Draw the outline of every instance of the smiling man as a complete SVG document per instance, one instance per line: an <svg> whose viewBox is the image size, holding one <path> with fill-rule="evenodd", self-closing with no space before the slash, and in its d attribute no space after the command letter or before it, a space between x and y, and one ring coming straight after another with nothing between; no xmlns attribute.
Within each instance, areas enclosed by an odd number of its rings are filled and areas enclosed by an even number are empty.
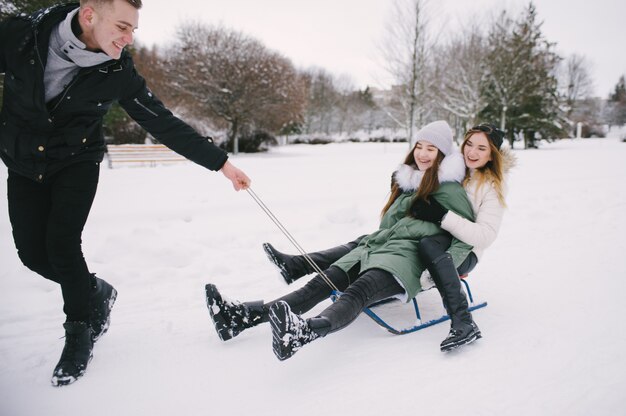
<svg viewBox="0 0 626 416"><path fill-rule="evenodd" d="M83 375L92 356L93 343L108 330L111 309L118 293L112 286L89 271L82 252L82 233L97 189L99 169L105 150L102 128L103 117L114 102L118 102L132 118L162 143L191 160L210 170L221 171L237 190L246 189L250 183L249 178L229 162L226 154L170 112L147 87L145 81L137 72L125 47L133 42L133 31L137 29L141 0L82 0L80 4L61 5L43 10L30 16L15 16L0 23L0 73L4 73L4 101L0 116L0 156L8 168L8 206L14 239L20 260L31 270L60 285L64 302L65 324L65 345L60 359L53 373L52 384L57 386L71 383Z"/></svg>

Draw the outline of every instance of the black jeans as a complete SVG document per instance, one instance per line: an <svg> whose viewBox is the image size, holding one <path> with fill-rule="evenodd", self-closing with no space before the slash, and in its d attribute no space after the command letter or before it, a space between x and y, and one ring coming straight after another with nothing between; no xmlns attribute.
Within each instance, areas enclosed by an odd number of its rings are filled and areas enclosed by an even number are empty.
<svg viewBox="0 0 626 416"><path fill-rule="evenodd" d="M433 261L445 253L449 248L452 241L452 236L447 233L445 234L440 234L423 238L419 244L418 250L420 258L425 262L424 266L429 267ZM473 250L460 265L457 269L458 274L461 275L467 274L473 270L477 264L478 260Z"/></svg>
<svg viewBox="0 0 626 416"><path fill-rule="evenodd" d="M287 303L293 311L299 315L309 311L322 301L329 299L334 289L318 274L313 277L307 284L302 287L279 298L265 304L266 308L279 301L283 301ZM339 291L344 291L354 282L359 278L360 263L358 263L346 273L338 267L331 266L323 272L327 277ZM265 322L268 317L264 317Z"/></svg>
<svg viewBox="0 0 626 416"><path fill-rule="evenodd" d="M371 269L359 275L360 263L356 263L346 274L340 267L332 266L324 272L328 278L343 294L338 300L318 315L327 318L330 324L330 332L338 331L348 325L357 318L364 308L376 302L404 292L403 288L389 272L379 269ZM283 301L289 304L292 311L300 315L308 311L321 302L329 298L333 290L321 276L317 275L303 287L271 302L265 304L266 309L278 301ZM262 318L262 322L268 320L267 315Z"/></svg>
<svg viewBox="0 0 626 416"><path fill-rule="evenodd" d="M365 308L379 301L404 293L404 289L397 281L392 274L384 270L374 268L364 272L351 284L347 288L339 299L319 314L318 317L323 317L327 319L330 325L329 332L333 332L338 331L344 328L354 321Z"/></svg>
<svg viewBox="0 0 626 416"><path fill-rule="evenodd" d="M99 164L94 162L82 162L67 167L51 176L42 183L38 183L9 170L7 183L8 205L14 240L22 263L28 268L46 278L60 284L64 301L64 310L68 321L89 321L89 296L93 278L90 273L84 259L81 246L82 240L81 236L95 196L99 177Z"/></svg>

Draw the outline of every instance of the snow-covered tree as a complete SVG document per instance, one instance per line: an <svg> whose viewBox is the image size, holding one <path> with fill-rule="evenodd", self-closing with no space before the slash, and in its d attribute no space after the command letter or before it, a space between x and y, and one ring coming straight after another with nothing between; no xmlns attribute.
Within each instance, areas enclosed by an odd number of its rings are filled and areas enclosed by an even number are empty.
<svg viewBox="0 0 626 416"><path fill-rule="evenodd" d="M60 2L53 0L0 0L0 21L10 15L21 13L32 13L38 10L58 4Z"/></svg>
<svg viewBox="0 0 626 416"><path fill-rule="evenodd" d="M433 72L431 51L434 43L428 32L428 21L425 11L425 0L395 0L391 17L386 26L386 35L381 50L385 64L385 68L394 81L395 86L393 90L395 96L392 105L386 107L388 115L401 127L405 129L410 143L416 128L425 122L435 107L435 100L434 89L436 82Z"/></svg>
<svg viewBox="0 0 626 416"><path fill-rule="evenodd" d="M494 120L501 119L501 123L506 129L511 144L515 135L523 135L526 147L535 147L534 139L536 134L545 139L550 140L564 136L566 123L560 102L556 72L560 57L552 50L555 45L544 39L534 6L531 2L520 18L514 21L504 11L490 32L488 38L488 53L485 59L488 71L484 91L488 104L482 114L483 118Z"/></svg>
<svg viewBox="0 0 626 416"><path fill-rule="evenodd" d="M483 93L483 87L486 75L486 65L482 57L487 55L487 45L484 35L474 26L465 30L454 38L435 55L441 76L438 91L438 102L441 107L461 120L464 124L463 129L470 127L477 123L479 115L487 105L487 101Z"/></svg>
<svg viewBox="0 0 626 416"><path fill-rule="evenodd" d="M304 102L304 90L300 79L290 60L268 49L258 41L239 32L221 27L214 27L189 23L178 28L177 43L170 49L168 57L168 69L172 87L194 100L193 111L200 116L210 116L228 123L228 147L237 153L239 136L249 136L258 130L276 133L293 122L300 121Z"/></svg>

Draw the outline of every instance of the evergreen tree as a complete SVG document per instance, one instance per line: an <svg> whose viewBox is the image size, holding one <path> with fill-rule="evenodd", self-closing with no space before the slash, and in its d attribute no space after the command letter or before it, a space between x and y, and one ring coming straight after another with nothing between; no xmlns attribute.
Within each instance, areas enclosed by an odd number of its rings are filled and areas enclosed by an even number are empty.
<svg viewBox="0 0 626 416"><path fill-rule="evenodd" d="M2 20L10 15L22 13L30 14L36 11L59 3L59 1L51 0L0 0L0 20Z"/></svg>
<svg viewBox="0 0 626 416"><path fill-rule="evenodd" d="M609 123L616 125L622 125L626 124L626 81L624 75L622 75L619 80L615 87L614 92L610 95L609 100L609 104L610 108L609 113Z"/></svg>
<svg viewBox="0 0 626 416"><path fill-rule="evenodd" d="M550 140L564 136L566 123L561 109L556 74L557 66L561 58L552 49L554 45L545 40L541 32L541 25L538 21L535 6L531 3L518 21L513 21L503 12L501 17L488 36L489 51L486 58L488 75L484 87L484 91L488 104L482 114L483 119L497 120L502 118L511 145L515 134L522 133L525 139L525 147L535 147L534 139L537 132L541 138Z"/></svg>

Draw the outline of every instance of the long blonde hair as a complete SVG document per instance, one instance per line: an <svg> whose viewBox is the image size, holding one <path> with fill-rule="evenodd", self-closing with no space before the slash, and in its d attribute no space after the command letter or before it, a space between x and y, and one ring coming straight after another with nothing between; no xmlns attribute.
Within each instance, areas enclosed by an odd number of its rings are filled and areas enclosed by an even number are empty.
<svg viewBox="0 0 626 416"><path fill-rule="evenodd" d="M426 197L437 190L440 184L439 182L438 173L440 165L445 156L438 148L437 151L437 156L433 162L433 165L425 171L414 198L411 206L419 199L426 200ZM391 194L381 213L381 219L391 206L403 192L398 185L394 177L392 183ZM414 155L414 147L404 160L404 164L411 166L416 166Z"/></svg>
<svg viewBox="0 0 626 416"><path fill-rule="evenodd" d="M486 163L483 167L477 169L474 175L477 182L477 190L486 183L493 183L499 201L503 207L507 207L504 195L504 184L505 164L503 152L495 146L491 139L487 138L491 153L491 160ZM464 156L464 150L467 142L473 135L482 132L475 130L470 130L464 135L464 140L461 146L461 152ZM464 187L470 182L470 169L466 167L466 174L463 183ZM488 135L482 131L486 136Z"/></svg>

